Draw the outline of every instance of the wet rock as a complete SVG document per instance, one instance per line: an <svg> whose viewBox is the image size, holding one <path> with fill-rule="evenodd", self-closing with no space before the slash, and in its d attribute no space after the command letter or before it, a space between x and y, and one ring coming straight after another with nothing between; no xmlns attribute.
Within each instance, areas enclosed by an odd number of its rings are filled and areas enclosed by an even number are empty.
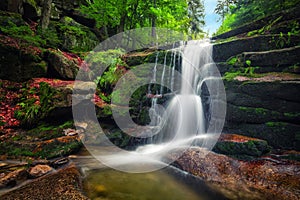
<svg viewBox="0 0 300 200"><path fill-rule="evenodd" d="M14 187L19 182L23 180L27 179L28 175L28 171L27 173L26 169L17 169L17 170L10 172L7 174L2 174L2 177L0 179L0 189L8 187Z"/></svg>
<svg viewBox="0 0 300 200"><path fill-rule="evenodd" d="M185 151L181 157L173 163L173 164L181 169L201 178L206 181L223 194L230 199L279 199L296 200L299 196L300 174L298 173L300 169L300 163L298 162L277 161L275 162L271 159L263 158L252 161L239 161L229 157L211 152L197 147Z"/></svg>
<svg viewBox="0 0 300 200"><path fill-rule="evenodd" d="M219 153L234 156L232 157L243 158L248 158L253 156L258 157L269 152L271 148L266 141L254 138L233 134L222 134L213 149L213 151Z"/></svg>
<svg viewBox="0 0 300 200"><path fill-rule="evenodd" d="M82 186L80 173L74 165L71 165L62 169L61 169L54 173L49 174L34 180L23 186L17 189L10 192L6 193L1 196L1 200L20 200L43 199L62 199L83 200L87 200L88 198L84 196L81 192Z"/></svg>
<svg viewBox="0 0 300 200"><path fill-rule="evenodd" d="M31 177L36 178L44 175L54 170L53 169L53 168L47 165L43 165L39 164L40 165L37 165L33 167L29 170L29 173Z"/></svg>
<svg viewBox="0 0 300 200"><path fill-rule="evenodd" d="M55 161L51 162L51 166L53 166L55 168L61 167L62 166L68 163L69 163L70 159L69 161L69 158L60 158L62 159L53 160Z"/></svg>

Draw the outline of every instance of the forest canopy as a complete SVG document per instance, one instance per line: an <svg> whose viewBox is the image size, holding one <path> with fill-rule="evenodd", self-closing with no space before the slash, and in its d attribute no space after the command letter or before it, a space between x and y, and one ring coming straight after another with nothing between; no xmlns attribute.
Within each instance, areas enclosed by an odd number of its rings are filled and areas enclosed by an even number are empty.
<svg viewBox="0 0 300 200"><path fill-rule="evenodd" d="M218 30L217 30L216 34L220 34L248 23L255 20L260 19L264 17L285 9L293 8L300 3L300 0L219 0L216 7L215 12L220 15L220 20L222 20L222 24Z"/></svg>
<svg viewBox="0 0 300 200"><path fill-rule="evenodd" d="M95 0L91 1L88 1L86 5L81 5L80 10L83 13L88 17L95 19L97 28L100 30L103 39L113 35L124 31L142 27L152 27L169 28L173 30L183 32L195 38L203 37L204 15L204 4L203 0L145 0Z"/></svg>

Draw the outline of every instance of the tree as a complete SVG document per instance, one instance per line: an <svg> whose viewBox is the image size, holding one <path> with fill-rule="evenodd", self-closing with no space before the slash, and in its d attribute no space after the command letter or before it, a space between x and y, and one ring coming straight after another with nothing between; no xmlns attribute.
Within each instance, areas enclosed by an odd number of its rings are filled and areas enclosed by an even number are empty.
<svg viewBox="0 0 300 200"><path fill-rule="evenodd" d="M197 38L197 36L198 34L203 32L203 30L202 29L205 24L204 17L205 17L204 8L204 4L203 0L188 0L188 9L189 27L189 32L192 36L193 38Z"/></svg>
<svg viewBox="0 0 300 200"><path fill-rule="evenodd" d="M44 0L43 4L41 17L40 22L40 26L42 30L43 30L47 29L50 21L51 13L51 8L52 0Z"/></svg>

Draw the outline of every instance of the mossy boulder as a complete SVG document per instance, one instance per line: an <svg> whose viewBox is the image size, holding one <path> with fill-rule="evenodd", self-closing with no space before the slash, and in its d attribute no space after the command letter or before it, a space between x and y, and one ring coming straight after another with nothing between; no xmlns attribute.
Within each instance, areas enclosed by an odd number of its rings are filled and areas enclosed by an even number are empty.
<svg viewBox="0 0 300 200"><path fill-rule="evenodd" d="M0 37L0 55L1 53L0 62L0 78L2 79L20 82L21 81L29 80L29 79L37 77L45 77L47 73L47 64L42 60L41 55L41 51L39 48L30 46L30 45L25 43L23 44L15 44L19 41L8 37L2 36L4 37Z"/></svg>
<svg viewBox="0 0 300 200"><path fill-rule="evenodd" d="M271 148L266 141L254 138L252 138L244 136L232 134L222 134L215 146L214 145L213 151L217 152L218 153L229 155L233 157L239 158L243 158L258 157L269 152Z"/></svg>
<svg viewBox="0 0 300 200"><path fill-rule="evenodd" d="M98 40L96 36L89 28L78 23L71 18L69 17L65 17L61 19L60 18L60 22L52 23L55 27L58 33L59 38L62 42L60 45L63 50L65 50L75 52L85 52L93 50L98 44Z"/></svg>
<svg viewBox="0 0 300 200"><path fill-rule="evenodd" d="M69 127L75 127L70 123L69 122L56 126L52 125L41 125L26 132L24 131L17 131L13 133L12 137L2 138L0 145L1 146L0 155L4 155L10 158L20 158L24 157L39 158L46 158L46 159L64 156L68 155L79 150L82 145L78 136L65 136L63 130Z"/></svg>
<svg viewBox="0 0 300 200"><path fill-rule="evenodd" d="M75 79L78 71L79 69L78 63L72 58L67 57L64 53L58 50L47 50L45 54L46 59L49 64L49 66L48 75L54 78L67 79Z"/></svg>

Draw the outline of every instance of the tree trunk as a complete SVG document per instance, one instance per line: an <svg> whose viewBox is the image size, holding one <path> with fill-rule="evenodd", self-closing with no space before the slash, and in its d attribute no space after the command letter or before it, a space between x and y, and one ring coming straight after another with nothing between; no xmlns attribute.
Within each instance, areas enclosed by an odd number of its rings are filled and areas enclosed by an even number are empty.
<svg viewBox="0 0 300 200"><path fill-rule="evenodd" d="M153 40L156 40L156 17L157 16L153 15L152 20L152 30L151 35ZM156 0L153 0L153 5L155 9L156 7ZM152 43L153 45L156 43Z"/></svg>
<svg viewBox="0 0 300 200"><path fill-rule="evenodd" d="M47 29L50 21L51 13L51 8L52 0L44 0L43 5L41 18L40 23L41 29L43 30Z"/></svg>

